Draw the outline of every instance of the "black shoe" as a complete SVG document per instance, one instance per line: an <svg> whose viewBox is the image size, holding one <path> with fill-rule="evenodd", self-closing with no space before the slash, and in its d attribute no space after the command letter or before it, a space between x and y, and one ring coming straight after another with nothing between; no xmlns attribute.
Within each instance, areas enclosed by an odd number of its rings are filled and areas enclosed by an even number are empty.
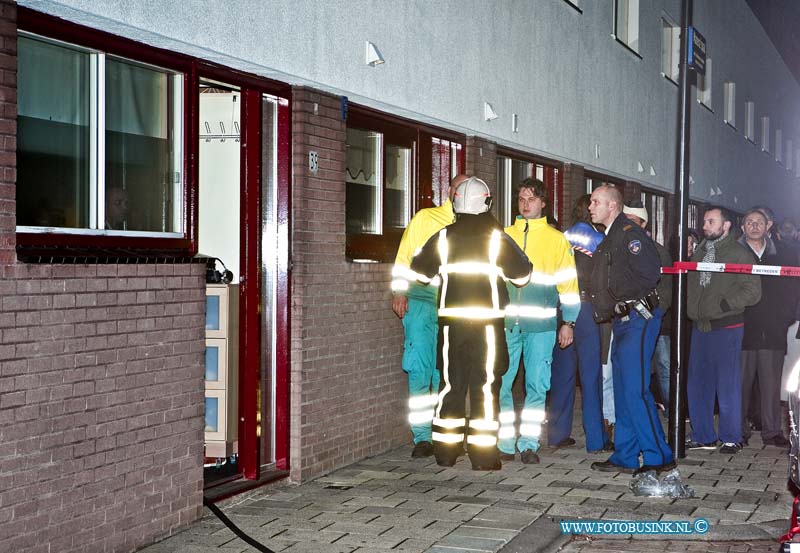
<svg viewBox="0 0 800 553"><path fill-rule="evenodd" d="M761 432L762 430L762 425L760 421L752 420L751 419L750 424L751 429L757 432Z"/></svg>
<svg viewBox="0 0 800 553"><path fill-rule="evenodd" d="M420 441L422 442L416 443L412 451L411 458L422 458L432 456L434 453L434 451L432 443L427 441Z"/></svg>
<svg viewBox="0 0 800 553"><path fill-rule="evenodd" d="M737 454L742 449L742 445L738 443L725 443L720 447L719 452L723 454Z"/></svg>
<svg viewBox="0 0 800 553"><path fill-rule="evenodd" d="M514 461L515 459L515 454L511 453L506 453L499 450L498 449L499 455L499 459L502 461Z"/></svg>
<svg viewBox="0 0 800 553"><path fill-rule="evenodd" d="M609 441L606 441L602 448L595 450L587 450L588 453L594 453L609 452L613 453L614 451L614 446L613 442Z"/></svg>
<svg viewBox="0 0 800 553"><path fill-rule="evenodd" d="M685 445L686 449L691 450L712 450L716 449L718 443L716 440L712 442L704 443L697 442L689 440L688 439Z"/></svg>
<svg viewBox="0 0 800 553"><path fill-rule="evenodd" d="M599 462L593 462L590 469L603 472L621 472L627 474L633 474L635 469L620 466L614 463L609 460L605 461Z"/></svg>
<svg viewBox="0 0 800 553"><path fill-rule="evenodd" d="M577 443L576 442L572 437L568 437L550 447L557 448L564 448L573 446Z"/></svg>
<svg viewBox="0 0 800 553"><path fill-rule="evenodd" d="M778 447L788 447L790 443L783 435L779 435L772 438L767 439L763 440L764 445L770 445Z"/></svg>
<svg viewBox="0 0 800 553"><path fill-rule="evenodd" d="M442 457L436 457L436 461L437 465L445 467L453 467L456 461L456 458Z"/></svg>
<svg viewBox="0 0 800 553"><path fill-rule="evenodd" d="M488 471L501 470L502 464L499 458L495 463L481 464L472 464L472 470L477 471Z"/></svg>
<svg viewBox="0 0 800 553"><path fill-rule="evenodd" d="M634 471L633 474L635 476L645 473L649 471L655 471L657 475L660 475L661 473L670 471L677 468L677 464L673 461L668 463L660 465L644 465Z"/></svg>
<svg viewBox="0 0 800 553"><path fill-rule="evenodd" d="M528 449L521 452L521 462L524 464L536 464L540 463L540 459L537 453L532 450Z"/></svg>

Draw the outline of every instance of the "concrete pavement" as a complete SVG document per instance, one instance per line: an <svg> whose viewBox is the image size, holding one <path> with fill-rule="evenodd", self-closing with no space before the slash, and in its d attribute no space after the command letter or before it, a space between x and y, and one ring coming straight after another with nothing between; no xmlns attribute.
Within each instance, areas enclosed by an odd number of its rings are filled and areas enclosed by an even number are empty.
<svg viewBox="0 0 800 553"><path fill-rule="evenodd" d="M723 455L715 451L691 451L678 464L685 483L695 488L696 499L640 498L628 491L631 476L590 471L591 462L607 458L607 454L586 454L578 426L573 433L579 444L567 449L541 451L541 465L524 465L518 461L504 463L502 471L474 472L464 456L451 468L438 467L433 459L411 460L408 446L357 463L301 485L283 484L231 499L218 505L247 533L275 551L294 553L387 553L390 549L403 553L515 552L554 551L577 552L597 548L614 551L660 550L661 544L693 542L681 540L664 541L665 536L585 536L574 539L560 532L558 520L681 520L708 519L709 532L685 537L689 540L702 541L700 550L725 551L724 544L737 540L739 552L746 542L769 543L787 530L792 497L787 490L787 450L763 445L755 434L750 445L737 455ZM203 519L187 530L143 550L148 553L254 552L207 510Z"/></svg>

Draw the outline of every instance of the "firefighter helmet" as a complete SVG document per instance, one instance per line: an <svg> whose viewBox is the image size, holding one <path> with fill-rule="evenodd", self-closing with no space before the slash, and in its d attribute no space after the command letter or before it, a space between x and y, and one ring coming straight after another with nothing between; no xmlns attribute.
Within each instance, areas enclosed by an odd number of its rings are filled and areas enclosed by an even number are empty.
<svg viewBox="0 0 800 553"><path fill-rule="evenodd" d="M480 214L489 210L492 203L492 199L488 185L481 179L475 177L471 177L458 185L455 192L453 202L453 206L455 213L466 214Z"/></svg>

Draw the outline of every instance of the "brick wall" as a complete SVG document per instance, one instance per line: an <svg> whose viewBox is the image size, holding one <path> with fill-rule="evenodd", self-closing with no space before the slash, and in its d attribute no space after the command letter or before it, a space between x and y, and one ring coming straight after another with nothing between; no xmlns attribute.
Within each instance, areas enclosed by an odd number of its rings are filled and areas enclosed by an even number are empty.
<svg viewBox="0 0 800 553"><path fill-rule="evenodd" d="M16 90L16 3L9 0L0 0L0 264L8 264L15 260L15 230L16 220L15 197L16 167L16 119L17 109Z"/></svg>
<svg viewBox="0 0 800 553"><path fill-rule="evenodd" d="M497 161L496 144L480 137L472 136L468 136L466 142L466 174L477 177L485 181L489 187L494 197L498 198L497 189Z"/></svg>
<svg viewBox="0 0 800 553"><path fill-rule="evenodd" d="M30 265L16 262L15 246L16 110L16 4L6 1L0 3L0 255L0 552L130 552L197 520L202 513L204 266L184 264L132 265Z"/></svg>
<svg viewBox="0 0 800 553"><path fill-rule="evenodd" d="M290 467L292 480L304 480L411 440L406 422L406 379L400 365L403 339L402 325L391 310L390 264L360 264L347 262L345 258L345 124L341 119L340 98L298 86L293 92L292 111L293 138L292 237L293 265L291 311L291 370ZM313 175L308 168L308 151L319 153L319 171Z"/></svg>
<svg viewBox="0 0 800 553"><path fill-rule="evenodd" d="M204 267L199 265L35 265L15 264L3 266L0 292L0 551L33 552L131 551L200 517L202 508L203 378Z"/></svg>

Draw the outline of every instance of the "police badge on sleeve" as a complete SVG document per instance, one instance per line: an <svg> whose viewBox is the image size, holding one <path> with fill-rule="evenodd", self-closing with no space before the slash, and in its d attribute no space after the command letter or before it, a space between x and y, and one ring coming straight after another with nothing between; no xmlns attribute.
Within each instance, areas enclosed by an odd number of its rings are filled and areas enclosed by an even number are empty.
<svg viewBox="0 0 800 553"><path fill-rule="evenodd" d="M631 240L628 244L628 248L631 253L637 256L640 252L642 247L641 241L637 239L638 240Z"/></svg>

